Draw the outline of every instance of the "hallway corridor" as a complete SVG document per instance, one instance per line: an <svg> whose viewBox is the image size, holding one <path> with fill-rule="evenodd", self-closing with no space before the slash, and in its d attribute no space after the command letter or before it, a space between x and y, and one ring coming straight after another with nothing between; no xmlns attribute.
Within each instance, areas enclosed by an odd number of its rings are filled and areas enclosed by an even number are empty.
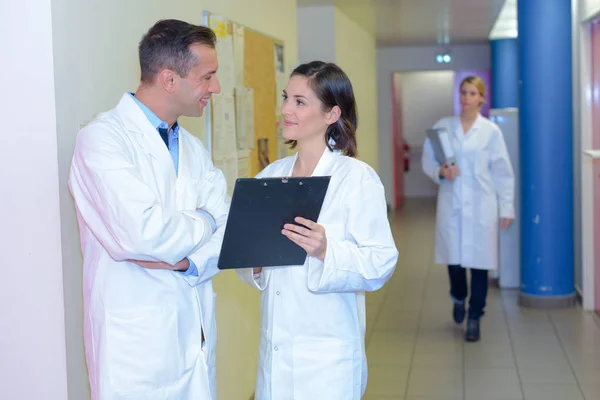
<svg viewBox="0 0 600 400"><path fill-rule="evenodd" d="M367 354L369 365L369 382L364 400L600 400L600 320L578 308L555 311L547 311L519 308L517 304L517 291L503 291L490 287L486 312L482 322L482 341L478 343L464 343L463 330L452 321L446 268L433 264L434 213L435 205L431 200L412 200L394 217L393 228L400 255L398 267L390 282L380 291L367 294Z"/></svg>

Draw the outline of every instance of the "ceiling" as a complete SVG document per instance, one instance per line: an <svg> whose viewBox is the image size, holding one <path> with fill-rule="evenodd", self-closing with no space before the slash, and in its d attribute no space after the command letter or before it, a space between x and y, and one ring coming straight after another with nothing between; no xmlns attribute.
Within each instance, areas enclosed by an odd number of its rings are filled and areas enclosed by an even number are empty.
<svg viewBox="0 0 600 400"><path fill-rule="evenodd" d="M516 37L516 0L297 0L299 7L309 6L334 5L374 35L379 46L449 44L483 42L489 40L491 31L494 27L493 37Z"/></svg>

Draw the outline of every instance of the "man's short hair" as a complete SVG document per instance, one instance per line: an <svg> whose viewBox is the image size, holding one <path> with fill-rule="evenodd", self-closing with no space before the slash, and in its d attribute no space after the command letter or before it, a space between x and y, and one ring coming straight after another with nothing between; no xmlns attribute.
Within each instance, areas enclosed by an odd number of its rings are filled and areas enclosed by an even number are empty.
<svg viewBox="0 0 600 400"><path fill-rule="evenodd" d="M183 21L171 19L158 21L144 36L139 45L139 56L141 71L141 81L147 83L152 83L159 72L166 68L173 70L180 76L185 78L191 68L199 62L190 50L191 44L200 44L208 46L214 49L216 45L216 35L209 27L193 25Z"/></svg>

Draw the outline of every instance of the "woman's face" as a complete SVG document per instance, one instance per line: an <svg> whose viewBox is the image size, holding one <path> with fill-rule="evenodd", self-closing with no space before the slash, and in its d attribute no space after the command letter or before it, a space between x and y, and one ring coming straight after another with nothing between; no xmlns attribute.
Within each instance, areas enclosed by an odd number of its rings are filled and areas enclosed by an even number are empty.
<svg viewBox="0 0 600 400"><path fill-rule="evenodd" d="M331 124L330 112L323 111L321 102L309 85L308 78L301 76L293 76L289 81L287 86L283 94L284 99L281 108L281 112L284 121L283 130L283 137L289 140L304 141L324 137L326 131L329 124Z"/></svg>
<svg viewBox="0 0 600 400"><path fill-rule="evenodd" d="M470 111L479 110L480 106L484 101L484 99L479 92L476 86L470 83L466 82L460 87L460 103L463 111Z"/></svg>

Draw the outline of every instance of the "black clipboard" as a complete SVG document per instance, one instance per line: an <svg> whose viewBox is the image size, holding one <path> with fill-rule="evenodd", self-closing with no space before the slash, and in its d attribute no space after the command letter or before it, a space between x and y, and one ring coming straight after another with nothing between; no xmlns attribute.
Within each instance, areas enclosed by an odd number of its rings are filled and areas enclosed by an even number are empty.
<svg viewBox="0 0 600 400"><path fill-rule="evenodd" d="M325 177L289 178L264 178L260 179L242 178L236 180L218 264L219 270L230 269L276 266L303 265L306 259L306 251L282 234L283 224L294 223L295 217L302 217L317 222L330 180L330 175Z"/></svg>

